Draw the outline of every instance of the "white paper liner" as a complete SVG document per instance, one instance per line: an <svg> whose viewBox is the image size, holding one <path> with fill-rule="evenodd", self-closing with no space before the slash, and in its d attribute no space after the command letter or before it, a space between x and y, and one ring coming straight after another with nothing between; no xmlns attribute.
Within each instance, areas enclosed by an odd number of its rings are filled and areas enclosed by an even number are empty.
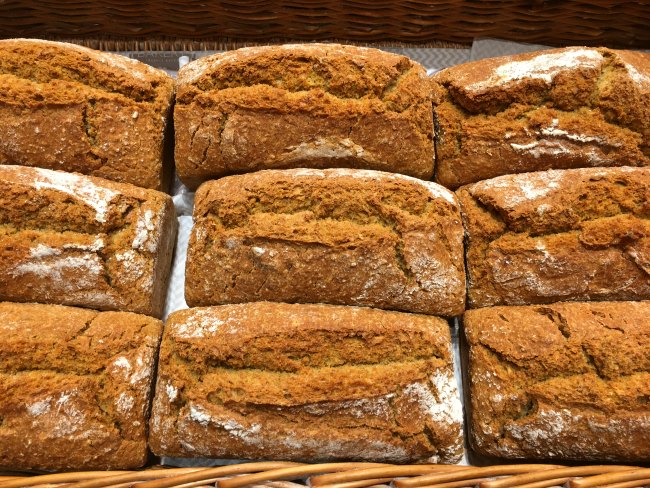
<svg viewBox="0 0 650 488"><path fill-rule="evenodd" d="M188 243L192 225L192 216L180 216L178 219L178 227L177 240L172 264L163 319L166 320L169 314L175 311L188 308L184 295L185 271L185 265Z"/></svg>

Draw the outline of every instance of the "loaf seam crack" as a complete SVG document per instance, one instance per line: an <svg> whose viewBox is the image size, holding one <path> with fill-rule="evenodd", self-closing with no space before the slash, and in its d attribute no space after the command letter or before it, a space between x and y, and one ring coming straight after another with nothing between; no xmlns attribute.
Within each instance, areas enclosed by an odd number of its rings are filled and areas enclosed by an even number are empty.
<svg viewBox="0 0 650 488"><path fill-rule="evenodd" d="M558 311L551 308L544 307L540 307L536 309L538 313L545 316L555 324L562 335L567 340L571 338L571 329L568 322L564 316Z"/></svg>
<svg viewBox="0 0 650 488"><path fill-rule="evenodd" d="M581 350L584 357L587 365L600 379L604 380L608 380L607 376L603 373L600 367L599 367L595 358L589 351L585 344L581 344Z"/></svg>
<svg viewBox="0 0 650 488"><path fill-rule="evenodd" d="M33 78L25 75L19 72L11 72L6 68L0 68L0 76L6 76L15 78L38 85L47 86L58 81L63 81L71 84L77 87L82 87L100 92L107 95L123 97L137 103L152 103L156 101L157 93L150 93L145 95L137 93L136 89L130 90L117 90L101 83L94 83L88 78L93 76L93 73L89 73L89 77L80 76L72 76L70 70L66 74L71 75L58 77L54 76L47 76L40 78Z"/></svg>

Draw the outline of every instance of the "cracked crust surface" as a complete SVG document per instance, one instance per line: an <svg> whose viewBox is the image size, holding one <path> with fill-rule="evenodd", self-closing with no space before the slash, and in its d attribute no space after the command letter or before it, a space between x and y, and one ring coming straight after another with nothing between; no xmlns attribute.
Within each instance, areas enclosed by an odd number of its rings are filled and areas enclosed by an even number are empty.
<svg viewBox="0 0 650 488"><path fill-rule="evenodd" d="M637 462L650 460L650 360L650 302L593 302L589 303L558 303L549 305L518 307L497 307L468 311L463 319L470 350L471 432L470 438L474 447L482 454L510 458Z"/></svg>
<svg viewBox="0 0 650 488"><path fill-rule="evenodd" d="M31 470L123 469L143 466L147 458L147 426L154 367L162 326L161 321L142 315L120 312L102 312L55 305L2 303L0 310L0 466L11 470Z"/></svg>
<svg viewBox="0 0 650 488"><path fill-rule="evenodd" d="M160 192L92 177L38 168L0 165L0 299L22 302L33 301L81 306L102 310L119 310L161 316L169 273L176 229L175 211L171 197Z"/></svg>
<svg viewBox="0 0 650 488"><path fill-rule="evenodd" d="M432 77L436 139L437 170L436 181L450 188L506 174L565 168L650 165L650 54L599 48L571 47L482 60L443 70Z"/></svg>
<svg viewBox="0 0 650 488"><path fill-rule="evenodd" d="M468 303L471 308L499 305L517 305L554 302L564 300L640 300L650 298L650 168L585 168L568 170L557 170L499 177L463 187L457 191L467 234L466 255L468 274Z"/></svg>
<svg viewBox="0 0 650 488"><path fill-rule="evenodd" d="M162 71L119 55L101 52L70 44L39 40L14 39L0 41L0 164L22 165L77 172L160 190L163 186L163 139L173 95L173 80Z"/></svg>
<svg viewBox="0 0 650 488"><path fill-rule="evenodd" d="M458 204L453 193L436 184L401 175L365 170L341 169L320 170L295 169L291 170L268 170L250 174L227 177L203 184L196 193L193 228L187 253L185 294L190 307L261 300L367 306L448 316L462 314L465 300L465 278L462 241L463 233Z"/></svg>
<svg viewBox="0 0 650 488"><path fill-rule="evenodd" d="M306 167L348 167L381 170L430 179L434 169L433 127L430 91L424 68L405 57L373 49L331 44L308 44L247 48L203 58L186 65L179 72L175 110L176 162L179 176L187 186L196 188L201 182L230 174L266 169Z"/></svg>
<svg viewBox="0 0 650 488"><path fill-rule="evenodd" d="M364 308L323 305L259 302L179 311L169 316L161 347L160 365L151 423L151 448L157 455L253 459L265 458L315 461L352 459L393 462L431 461L436 462L457 462L462 455L462 411L452 364L449 325L441 318Z"/></svg>

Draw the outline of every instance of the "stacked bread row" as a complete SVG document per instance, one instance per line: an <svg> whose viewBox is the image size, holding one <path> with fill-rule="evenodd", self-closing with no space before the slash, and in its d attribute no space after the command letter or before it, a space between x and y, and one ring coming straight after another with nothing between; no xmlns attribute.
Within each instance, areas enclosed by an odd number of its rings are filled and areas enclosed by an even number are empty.
<svg viewBox="0 0 650 488"><path fill-rule="evenodd" d="M470 443L481 454L504 458L648 461L650 453L647 441L650 415L647 405L650 391L648 302L636 302L650 298L646 236L650 173L646 168L650 154L650 61L645 54L599 49L569 48L481 61L444 70L434 76L434 113L437 121L436 148L438 159L437 180L451 188L470 183L458 190L465 228L469 310L462 319L469 352L468 426Z"/></svg>
<svg viewBox="0 0 650 488"><path fill-rule="evenodd" d="M500 177L460 188L459 193L467 232L468 304L471 309L464 314L464 327L469 346L469 372L471 396L471 437L474 448L483 454L512 458L543 458L644 461L650 454L648 443L650 376L648 353L650 349L649 301L650 289L647 245L650 173L646 168L567 169Z"/></svg>
<svg viewBox="0 0 650 488"><path fill-rule="evenodd" d="M598 298L623 300L647 298L647 275L609 274L601 280L594 258L630 265L621 256L643 263L646 169L614 168L504 177L460 189L457 196L438 185L402 175L355 169L291 169L263 171L207 182L198 190L186 272L186 299L194 308L171 315L164 332L149 443L157 455L303 459L362 459L401 462L429 460L455 462L462 453L462 418L446 321L430 315L449 317L461 314L466 306L460 199L466 227L470 307ZM353 48L297 47L249 50L189 64L177 85L176 156L178 171L190 185L227 173L310 165L377 167L428 178L433 171L433 136L429 84L420 67L401 57ZM622 357L646 358L645 322L624 327L621 347L609 351L600 335L618 324L600 316L622 305L605 304L593 313L587 303L530 309L490 308L468 312L465 318L472 360L473 441L481 452L516 457L645 459L647 366L642 359L624 363ZM7 452L0 452L0 465L61 469L138 466L146 457L147 407L161 323L142 316L5 304L12 346L0 366L8 389L15 393L15 377L35 386L15 394L0 415ZM47 170L0 166L7 176L5 216L6 279L2 300L37 301L159 314L175 224L168 197L152 191ZM534 63L533 75L522 85L508 70L494 68L506 80L488 95L500 101L486 105L509 124L520 124L523 114L554 106L548 90L580 75ZM570 59L603 58L597 94L604 94L607 78L645 98L643 79L610 50L566 50ZM536 144L558 146L557 138L579 143L587 156L600 135L571 133L552 118L553 130L538 130ZM594 94L583 109L557 103L561 110L613 118L618 113ZM451 127L469 128L478 119L442 124L445 103L436 102L439 157ZM128 140L99 143L85 107L80 113L89 143L129 153ZM33 329L45 316L52 325L50 338L36 345ZM561 388L578 387L579 420ZM67 85L74 69L59 71L50 83ZM517 107L535 104L509 120L506 98ZM503 133L503 145L532 145ZM31 444L53 445L54 460ZM566 285L581 271L589 284ZM493 129L487 125L469 139L480 140ZM646 118L628 125L643 134ZM442 82L451 97L463 91ZM79 346L62 349L61 338ZM561 419L570 429L548 421ZM438 175L446 159L438 157ZM646 304L636 304L638 318ZM97 76L88 85L98 90ZM80 315L68 323L62 317Z"/></svg>
<svg viewBox="0 0 650 488"><path fill-rule="evenodd" d="M455 316L464 310L465 294L461 215L455 195L439 185L401 175L366 170L334 169L266 170L204 183L196 193L193 228L187 253L185 295L191 309L170 315L162 347L157 390L152 415L151 447L155 454L169 456L305 459L318 461L354 459L393 462L425 461L457 462L463 454L462 409L452 358L450 329L446 321L435 316Z"/></svg>
<svg viewBox="0 0 650 488"><path fill-rule="evenodd" d="M148 421L162 326L161 321L178 221L170 195L157 191L163 187L163 150L173 98L173 80L163 72L123 57L64 44L32 40L0 41L0 83L3 87L0 105L0 328L2 332L0 359L0 467L13 470L141 467L147 460Z"/></svg>
<svg viewBox="0 0 650 488"><path fill-rule="evenodd" d="M194 229L188 252L186 295L191 305L245 302L238 305L192 308L169 316L158 357L161 323L144 315L67 308L53 305L2 302L5 350L0 357L0 387L8 393L2 406L0 465L24 469L78 469L132 467L144 463L148 443L157 455L306 459L360 459L405 462L417 460L456 462L462 454L462 409L452 359L450 330L446 321L434 316L349 306L354 304L444 315L462 313L465 297L461 218L454 194L434 184L399 175L357 170L290 170L263 172L206 183L197 194ZM2 300L74 304L91 308L157 312L153 284L160 286L169 265L169 244L173 235L168 202L157 192L68 173L3 165L7 255ZM155 361L160 357L150 435L147 428ZM337 303L341 305L271 303L258 300Z"/></svg>
<svg viewBox="0 0 650 488"><path fill-rule="evenodd" d="M462 410L452 360L450 330L440 318L350 306L361 305L452 316L463 311L465 298L461 219L455 196L435 184L396 174L340 169L258 173L240 181L235 178L207 183L196 196L196 219L187 268L187 300L192 305L251 302L179 312L169 317L163 341L150 436L146 432L160 323L148 317L32 304L3 303L10 346L2 372L12 399L2 406L0 465L14 468L75 469L133 467L144 463L147 443L160 455L340 459L457 461L462 454ZM1 165L5 178L7 243L6 285L1 298L15 302L33 301L160 315L174 227L170 200L154 191L46 169ZM370 100L343 99L336 110L354 116L336 131L352 134L351 123L361 123L362 116L394 138L412 137L409 127L414 110L426 130L414 137L425 141L422 176L431 176L433 155L431 107L423 70L404 58L342 47L333 57L332 74L351 63L368 62L367 80L379 80L392 95L373 92ZM92 118L97 77L79 85L78 66L67 59L70 70L49 68L39 81L81 96L81 121L88 144L130 154L129 123L118 110L107 132L123 131L121 143L102 140ZM292 156L298 162L315 162L319 150L325 163L340 153L334 136ZM28 57L49 58L61 45L16 43L10 47ZM391 105L409 93L402 87L416 86L414 107L402 115ZM71 48L73 61L119 62ZM47 323L47 341L36 341L32 332L40 321ZM328 302L342 306L273 304L261 301ZM28 380L24 390L14 392L15 378ZM57 142L48 138L43 145L58 154ZM152 116L139 106L132 120ZM415 159L397 153L394 159L411 165ZM12 76L19 87L26 83L22 72ZM150 150L161 142L139 139ZM68 352L64 342L85 344ZM47 350L43 359L32 354L34 348ZM197 131L191 138L198 144L206 134ZM178 128L182 127L182 105L179 98ZM399 86L389 87L401 73L405 75Z"/></svg>
<svg viewBox="0 0 650 488"><path fill-rule="evenodd" d="M167 187L171 170L172 138L175 142L175 165L179 178L192 190L206 180L265 169L348 167L386 171L434 180L450 189L495 176L557 168L639 166L650 165L649 62L646 54L602 48L565 48L469 63L444 70L428 79L423 68L406 57L366 48L328 44L292 45L248 48L197 60L181 69L176 83L163 72L124 57L67 44L25 39L0 41L2 95L0 99L0 164L15 164L79 172L159 190Z"/></svg>

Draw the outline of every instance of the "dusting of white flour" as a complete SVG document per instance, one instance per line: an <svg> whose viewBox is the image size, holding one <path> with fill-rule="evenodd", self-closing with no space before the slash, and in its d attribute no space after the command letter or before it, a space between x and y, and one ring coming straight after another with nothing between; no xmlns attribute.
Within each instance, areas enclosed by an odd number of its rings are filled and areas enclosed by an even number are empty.
<svg viewBox="0 0 650 488"><path fill-rule="evenodd" d="M507 84L511 82L523 79L539 79L548 84L552 83L554 77L563 70L572 69L579 67L598 68L602 65L604 58L596 49L569 48L561 52L542 54L536 56L529 60L508 62L495 68L488 78L467 86L466 90L472 92L480 92Z"/></svg>
<svg viewBox="0 0 650 488"><path fill-rule="evenodd" d="M112 199L119 195L118 193L109 189L97 186L86 178L75 174L68 173L38 168L32 168L36 175L31 183L36 190L46 189L58 191L68 194L94 209L96 213L96 220L101 223L105 223L110 203Z"/></svg>

